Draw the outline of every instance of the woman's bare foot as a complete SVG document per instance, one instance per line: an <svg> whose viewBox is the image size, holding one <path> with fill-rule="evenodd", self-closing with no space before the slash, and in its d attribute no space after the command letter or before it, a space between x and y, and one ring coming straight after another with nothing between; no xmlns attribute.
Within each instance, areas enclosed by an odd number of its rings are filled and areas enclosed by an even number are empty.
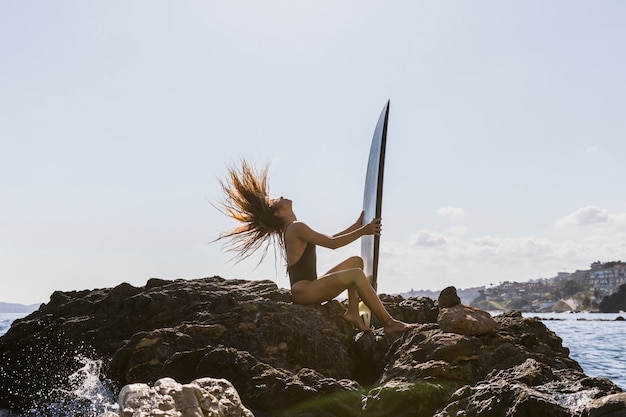
<svg viewBox="0 0 626 417"><path fill-rule="evenodd" d="M360 331L372 331L372 329L367 327L361 316L357 313L359 312L353 313L349 311L347 311L342 315L343 319L349 323L350 323Z"/></svg>
<svg viewBox="0 0 626 417"><path fill-rule="evenodd" d="M385 335L391 336L397 334L404 332L417 327L417 324L408 324L393 318L391 318L384 322L383 327Z"/></svg>

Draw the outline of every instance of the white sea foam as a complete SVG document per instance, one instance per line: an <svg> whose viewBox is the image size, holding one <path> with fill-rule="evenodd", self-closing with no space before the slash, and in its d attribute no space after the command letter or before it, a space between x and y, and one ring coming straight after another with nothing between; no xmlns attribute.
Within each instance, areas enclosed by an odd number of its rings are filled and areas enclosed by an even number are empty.
<svg viewBox="0 0 626 417"><path fill-rule="evenodd" d="M68 377L68 389L55 389L51 391L45 404L41 404L22 415L18 415L6 410L0 410L0 417L96 417L108 411L118 413L119 409L111 383L105 378L102 371L103 363L101 359L93 359L79 355L74 358L82 366Z"/></svg>
<svg viewBox="0 0 626 417"><path fill-rule="evenodd" d="M95 417L107 411L117 412L118 408L112 387L108 380L103 379L102 368L103 364L102 360L88 358L80 355L74 359L83 366L68 377L70 389L66 390L60 389L53 393L53 398L60 398L57 401L46 406L48 411L54 411L56 416L73 416L80 415L88 417Z"/></svg>

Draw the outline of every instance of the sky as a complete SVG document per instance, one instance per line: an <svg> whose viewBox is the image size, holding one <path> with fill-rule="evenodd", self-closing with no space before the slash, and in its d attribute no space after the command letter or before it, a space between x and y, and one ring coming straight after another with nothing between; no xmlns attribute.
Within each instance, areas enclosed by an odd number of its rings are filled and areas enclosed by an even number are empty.
<svg viewBox="0 0 626 417"><path fill-rule="evenodd" d="M597 2L569 0L508 2L494 1L238 1L75 1L33 2L2 0L0 10L0 301L29 304L48 301L51 292L113 287L123 282L142 287L149 278L190 279L213 276L250 280L269 279L286 289L289 285L284 266L271 252L259 266L259 256L236 264L215 237L236 225L212 206L222 199L218 179L243 157L259 167L269 162L271 194L291 198L297 218L322 233L333 234L352 224L360 215L368 153L376 121L386 101L390 101L378 291L388 293L453 286L462 288L549 277L586 268L594 261L626 260L626 195L624 191L626 143L626 3L616 0ZM334 250L318 248L318 271L323 272L347 257L360 254L359 242Z"/></svg>

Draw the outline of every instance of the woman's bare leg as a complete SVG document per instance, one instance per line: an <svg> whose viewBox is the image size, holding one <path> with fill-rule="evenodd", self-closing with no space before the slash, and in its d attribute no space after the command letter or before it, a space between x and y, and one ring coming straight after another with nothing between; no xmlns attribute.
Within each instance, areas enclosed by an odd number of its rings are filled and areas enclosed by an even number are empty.
<svg viewBox="0 0 626 417"><path fill-rule="evenodd" d="M350 323L358 329L362 331L371 331L371 328L368 328L359 313L359 304L361 300L354 286L352 286L347 288L348 298L348 308L343 317L346 321ZM363 262L361 257L354 256L347 259L328 271L324 276L332 273L355 268L363 270Z"/></svg>
<svg viewBox="0 0 626 417"><path fill-rule="evenodd" d="M299 281L292 286L292 298L296 303L303 304L315 304L333 299L345 290L353 287L358 295L372 311L383 325L384 330L386 334L393 334L405 331L411 328L412 326L392 318L390 314L387 312L375 291L360 268L353 268L329 273L314 281Z"/></svg>
<svg viewBox="0 0 626 417"><path fill-rule="evenodd" d="M383 325L383 328L386 335L391 335L401 333L417 326L415 325L408 324L393 318L384 307L380 299L368 280L364 275L365 280L359 280L356 285L357 292L361 298L372 311Z"/></svg>
<svg viewBox="0 0 626 417"><path fill-rule="evenodd" d="M295 303L302 304L318 304L332 299L336 297L344 291L353 286L358 277L359 271L362 276L363 274L362 270L355 268L344 270L331 272L313 281L298 281L291 286L292 298Z"/></svg>

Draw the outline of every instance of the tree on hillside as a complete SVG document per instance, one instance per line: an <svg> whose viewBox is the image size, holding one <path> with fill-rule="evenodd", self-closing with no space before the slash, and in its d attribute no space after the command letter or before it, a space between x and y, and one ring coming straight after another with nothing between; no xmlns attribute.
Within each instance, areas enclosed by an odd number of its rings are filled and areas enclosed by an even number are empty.
<svg viewBox="0 0 626 417"><path fill-rule="evenodd" d="M577 293L583 290L582 286L578 281L572 280L568 280L570 281L565 282L562 287L561 290L562 296L563 298L567 298L572 296Z"/></svg>
<svg viewBox="0 0 626 417"><path fill-rule="evenodd" d="M626 284L620 286L618 292L604 298L601 302L599 306L600 312L607 313L617 313L621 311L626 311Z"/></svg>

